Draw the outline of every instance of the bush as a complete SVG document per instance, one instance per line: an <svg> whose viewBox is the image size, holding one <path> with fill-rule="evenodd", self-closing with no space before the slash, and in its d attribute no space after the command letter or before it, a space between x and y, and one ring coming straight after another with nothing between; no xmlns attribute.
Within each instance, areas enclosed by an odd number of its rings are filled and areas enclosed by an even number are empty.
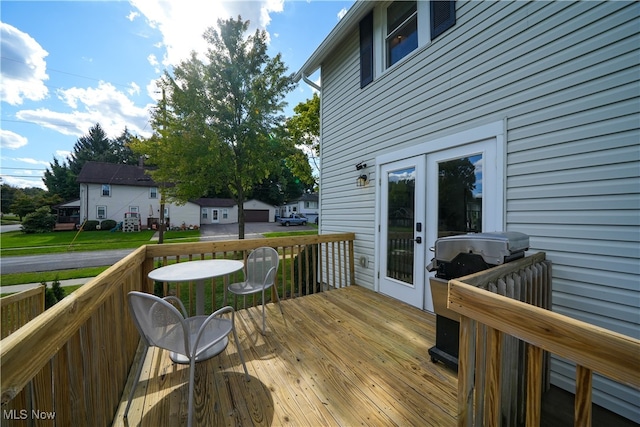
<svg viewBox="0 0 640 427"><path fill-rule="evenodd" d="M319 249L318 245L306 245L299 254L294 257L294 279L295 283L294 288L298 285L298 277L302 275L299 293L300 296L307 295L307 287L309 290L309 295L320 291L320 283L313 280L314 275L313 266L313 251L315 246L316 261L315 264L317 268L318 264ZM302 257L300 261L302 270L303 271L299 272L299 257Z"/></svg>
<svg viewBox="0 0 640 427"><path fill-rule="evenodd" d="M52 283L51 287L48 287L46 282L41 282L41 284L45 286L45 310L51 307L64 298L66 293L60 282L57 277Z"/></svg>
<svg viewBox="0 0 640 427"><path fill-rule="evenodd" d="M95 231L100 223L99 221L95 220L87 220L84 225L83 228L84 231Z"/></svg>
<svg viewBox="0 0 640 427"><path fill-rule="evenodd" d="M100 229L108 231L116 227L117 223L116 221L111 219L106 219L108 220L103 220L100 224Z"/></svg>
<svg viewBox="0 0 640 427"><path fill-rule="evenodd" d="M51 232L55 226L56 218L51 212L50 208L46 206L39 208L35 211L26 215L22 223L22 231L27 234Z"/></svg>

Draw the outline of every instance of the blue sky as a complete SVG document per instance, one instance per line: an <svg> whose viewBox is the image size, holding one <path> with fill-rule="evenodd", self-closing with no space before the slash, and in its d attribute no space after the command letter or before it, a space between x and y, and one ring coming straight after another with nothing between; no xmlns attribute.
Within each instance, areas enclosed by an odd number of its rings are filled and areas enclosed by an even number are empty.
<svg viewBox="0 0 640 427"><path fill-rule="evenodd" d="M92 126L99 122L110 138L118 137L126 127L134 134L150 136L149 110L158 101L154 81L165 71L187 57L191 51L201 52L206 47L201 35L207 27L216 25L217 20L240 16L251 23L250 31L260 28L268 31L270 55L281 53L290 73L296 73L355 1L253 0L249 1L153 0L107 1L4 1L0 3L1 74L0 79L0 166L3 183L18 187L44 187L41 177L54 158L64 161L79 137L86 135ZM288 96L287 116L292 115L294 106L312 96L312 90L302 82Z"/></svg>

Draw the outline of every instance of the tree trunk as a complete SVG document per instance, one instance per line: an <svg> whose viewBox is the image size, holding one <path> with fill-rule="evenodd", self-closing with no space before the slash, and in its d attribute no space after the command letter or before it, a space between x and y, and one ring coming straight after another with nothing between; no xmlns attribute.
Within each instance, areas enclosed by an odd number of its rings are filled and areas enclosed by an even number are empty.
<svg viewBox="0 0 640 427"><path fill-rule="evenodd" d="M244 192L241 185L238 185L238 196L237 200L238 208L238 239L245 239L245 225L244 202Z"/></svg>

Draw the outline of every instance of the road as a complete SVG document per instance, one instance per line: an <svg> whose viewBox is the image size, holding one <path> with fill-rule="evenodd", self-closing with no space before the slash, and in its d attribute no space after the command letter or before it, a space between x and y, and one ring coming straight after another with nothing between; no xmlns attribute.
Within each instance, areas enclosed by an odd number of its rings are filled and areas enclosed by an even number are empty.
<svg viewBox="0 0 640 427"><path fill-rule="evenodd" d="M87 252L77 252L5 257L0 258L0 274L45 271L50 271L88 267L111 265L115 263L131 253L135 249L126 249L124 250L110 250ZM233 224L215 224L203 226L201 232L201 240L230 240L237 239L238 233L238 223ZM245 239L263 238L262 233L273 231L294 231L313 230L314 226L299 226L286 228L276 223L246 223L245 228ZM3 227L14 227L12 226L2 226L2 232L6 231Z"/></svg>

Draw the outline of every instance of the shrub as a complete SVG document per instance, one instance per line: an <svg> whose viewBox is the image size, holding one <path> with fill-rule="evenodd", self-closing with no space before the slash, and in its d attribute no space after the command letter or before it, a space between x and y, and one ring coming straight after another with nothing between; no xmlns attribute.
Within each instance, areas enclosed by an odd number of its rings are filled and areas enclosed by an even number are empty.
<svg viewBox="0 0 640 427"><path fill-rule="evenodd" d="M45 309L51 308L51 307L64 298L66 293L60 282L57 276L52 283L51 287L47 286L46 280L40 283L45 286Z"/></svg>
<svg viewBox="0 0 640 427"><path fill-rule="evenodd" d="M100 229L108 231L116 227L117 223L116 221L111 219L106 219L108 220L103 220L100 224Z"/></svg>
<svg viewBox="0 0 640 427"><path fill-rule="evenodd" d="M40 208L35 211L26 215L22 223L22 232L29 234L51 232L56 222L56 217L51 212L49 207L45 206Z"/></svg>
<svg viewBox="0 0 640 427"><path fill-rule="evenodd" d="M320 291L320 286L319 282L314 282L313 257L314 246L315 246L315 250L316 260L315 265L318 266L319 247L317 245L306 245L299 254L294 257L294 289L298 284L299 277L301 276L299 295L307 295L307 287L310 295ZM299 272L299 264L300 264L303 271ZM299 261L299 256L302 259Z"/></svg>
<svg viewBox="0 0 640 427"><path fill-rule="evenodd" d="M95 220L87 220L84 225L83 228L84 231L95 231L100 223L99 221Z"/></svg>

